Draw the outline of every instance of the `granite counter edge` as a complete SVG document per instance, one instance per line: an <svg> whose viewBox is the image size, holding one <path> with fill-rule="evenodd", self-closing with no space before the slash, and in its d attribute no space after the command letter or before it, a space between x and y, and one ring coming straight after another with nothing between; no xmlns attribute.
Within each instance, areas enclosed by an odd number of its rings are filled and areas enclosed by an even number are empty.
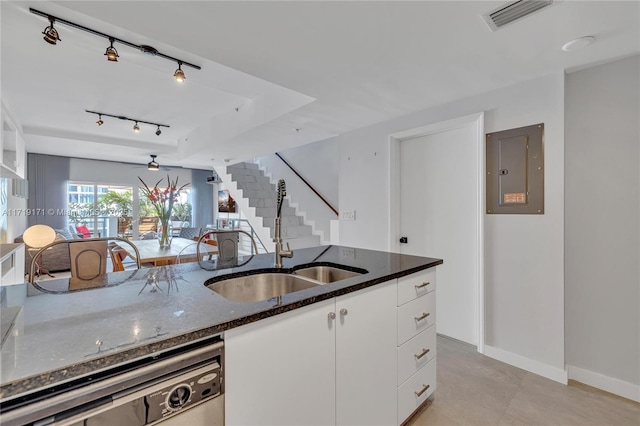
<svg viewBox="0 0 640 426"><path fill-rule="evenodd" d="M328 292L267 310L254 313L228 321L166 339L94 359L49 371L49 372L16 380L0 386L0 404L25 396L37 391L45 390L54 386L78 380L86 379L87 375L122 366L135 360L212 337L227 330L248 324L325 300L350 293L404 276L434 267L443 263L441 259L430 259L430 262L374 278L342 288L335 289Z"/></svg>

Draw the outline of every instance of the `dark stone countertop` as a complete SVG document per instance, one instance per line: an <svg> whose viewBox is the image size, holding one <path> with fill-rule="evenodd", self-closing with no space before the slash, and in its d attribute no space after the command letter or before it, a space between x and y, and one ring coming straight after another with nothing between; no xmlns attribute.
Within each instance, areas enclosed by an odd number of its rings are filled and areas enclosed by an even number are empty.
<svg viewBox="0 0 640 426"><path fill-rule="evenodd" d="M30 284L8 285L0 300L0 306L15 313L11 332L1 347L0 404L13 400L29 398L31 394L59 387L71 381L90 380L92 375L125 365L150 354L159 353L218 335L226 330L317 302L348 293L441 264L443 260L339 246L323 246L295 250L293 259L284 259L283 270L275 270L273 253L241 258L237 267L216 270L214 262L192 263L111 273L88 286L79 287L68 279L57 279L41 282L39 291ZM287 272L310 264L323 265L342 265L344 269L364 269L369 273L285 295L279 300L273 299L249 303L232 302L204 286L206 281L223 275L234 276L266 272Z"/></svg>

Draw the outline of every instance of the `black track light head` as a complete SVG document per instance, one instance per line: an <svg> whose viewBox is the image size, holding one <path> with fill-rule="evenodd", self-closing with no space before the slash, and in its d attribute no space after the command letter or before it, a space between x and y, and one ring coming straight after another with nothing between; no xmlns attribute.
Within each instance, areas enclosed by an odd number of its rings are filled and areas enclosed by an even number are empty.
<svg viewBox="0 0 640 426"><path fill-rule="evenodd" d="M117 62L119 56L117 50L113 47L114 39L110 37L110 44L109 48L108 46L104 55L107 56L108 61Z"/></svg>
<svg viewBox="0 0 640 426"><path fill-rule="evenodd" d="M182 62L180 61L178 61L178 69L175 71L174 76L174 77L178 83L182 83L184 82L186 78L184 73L182 69L181 68Z"/></svg>
<svg viewBox="0 0 640 426"><path fill-rule="evenodd" d="M181 68L182 65L191 67L200 70L200 66L194 64L162 53L153 47L148 45L140 45L96 30L74 22L38 10L33 8L29 8L30 12L45 18L51 23L43 30L44 39L47 43L55 45L57 41L61 41L58 32L54 27L54 23L67 25L79 30L104 38L110 41L110 45L106 50L104 55L107 56L108 61L117 62L119 56L117 50L113 47L114 42L136 49L146 54L175 62L178 62L178 70L173 74L177 81L181 83L185 81L185 75Z"/></svg>
<svg viewBox="0 0 640 426"><path fill-rule="evenodd" d="M50 25L46 27L44 31L41 33L45 35L44 36L43 39L48 43L55 45L57 44L57 41L62 41L59 37L58 31L54 28L54 24L55 20L53 17L49 17Z"/></svg>
<svg viewBox="0 0 640 426"><path fill-rule="evenodd" d="M159 165L155 160L155 157L156 159L157 155L150 155L152 160L148 163L148 170L153 171L158 171L160 166Z"/></svg>
<svg viewBox="0 0 640 426"><path fill-rule="evenodd" d="M145 124L152 126L157 126L156 135L160 136L162 132L160 128L163 127L169 128L169 125L152 122L134 118L130 118L122 115L115 115L97 111L85 110L85 112L92 114L98 115L98 119L96 122L97 126L101 126L104 122L102 116L110 117L115 118L120 120L124 120L134 122L133 131L138 134L141 130L140 123Z"/></svg>

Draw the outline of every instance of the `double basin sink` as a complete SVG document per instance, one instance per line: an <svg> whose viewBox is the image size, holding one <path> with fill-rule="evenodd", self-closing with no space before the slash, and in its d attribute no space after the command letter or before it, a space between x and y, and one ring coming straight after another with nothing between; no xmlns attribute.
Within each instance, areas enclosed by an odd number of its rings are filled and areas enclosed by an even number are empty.
<svg viewBox="0 0 640 426"><path fill-rule="evenodd" d="M363 270L357 272L341 268L337 266L323 266L306 267L287 272L268 272L225 279L221 278L211 280L206 284L208 288L220 295L234 302L256 302L270 299L325 284L343 280L361 275L367 272Z"/></svg>

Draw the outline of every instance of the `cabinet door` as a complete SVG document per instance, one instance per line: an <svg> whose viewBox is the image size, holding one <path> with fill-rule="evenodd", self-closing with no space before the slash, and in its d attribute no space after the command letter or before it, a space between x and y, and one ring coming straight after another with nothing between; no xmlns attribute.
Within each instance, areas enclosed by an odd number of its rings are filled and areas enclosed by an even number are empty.
<svg viewBox="0 0 640 426"><path fill-rule="evenodd" d="M336 391L337 399L336 416L338 425L386 425L395 424L397 415L396 400L397 379L396 358L396 301L397 297L396 280L336 298Z"/></svg>
<svg viewBox="0 0 640 426"><path fill-rule="evenodd" d="M335 423L335 323L327 316L334 310L334 298L240 327L225 331L225 425L326 425Z"/></svg>

